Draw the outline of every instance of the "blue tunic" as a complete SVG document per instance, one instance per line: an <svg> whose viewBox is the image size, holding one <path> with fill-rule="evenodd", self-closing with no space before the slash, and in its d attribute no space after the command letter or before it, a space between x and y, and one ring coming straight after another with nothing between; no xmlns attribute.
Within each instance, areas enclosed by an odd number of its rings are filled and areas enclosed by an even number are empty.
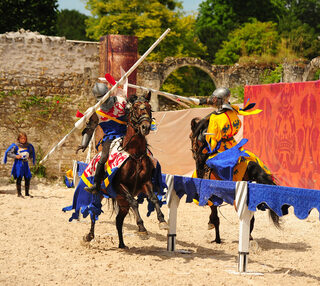
<svg viewBox="0 0 320 286"><path fill-rule="evenodd" d="M14 159L14 163L12 168L11 175L16 179L19 177L24 177L28 179L32 177L27 158L32 154L33 164L35 164L35 153L33 145L29 143L24 147L18 146L17 144L13 143L8 148L5 152L3 163L7 163L8 152L13 149L14 154L19 155L17 154L21 155L26 159Z"/></svg>

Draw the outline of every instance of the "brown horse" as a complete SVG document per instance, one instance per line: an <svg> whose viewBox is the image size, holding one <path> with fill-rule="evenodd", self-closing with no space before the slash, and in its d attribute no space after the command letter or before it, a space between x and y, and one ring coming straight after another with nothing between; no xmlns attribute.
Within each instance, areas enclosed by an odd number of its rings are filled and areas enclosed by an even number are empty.
<svg viewBox="0 0 320 286"><path fill-rule="evenodd" d="M197 177L200 178L215 180L221 180L215 173L213 169L209 168L206 164L206 161L209 156L204 150L207 145L204 134L206 131L209 123L208 118L201 119L199 118L194 118L191 122L191 135L190 133L191 147L193 158L196 163L196 167ZM267 174L263 168L259 164L254 161L250 161L247 166L246 170L242 178L242 181L253 181L260 184L276 185L271 175ZM216 236L214 241L211 242L221 243L220 233L219 230L220 220L218 216L217 206L211 204L211 213L209 217L208 229L211 229L215 228ZM270 209L269 215L274 225L278 228L280 228L279 217L274 211ZM254 222L255 220L253 215L250 224L250 239L252 239L251 233L254 227ZM257 209L264 209L266 205L259 205Z"/></svg>
<svg viewBox="0 0 320 286"><path fill-rule="evenodd" d="M152 176L155 169L154 160L148 155L147 142L145 136L149 134L151 126L152 116L151 107L149 103L151 95L150 91L147 96L138 97L132 95L130 100L131 105L128 116L127 131L122 141L122 149L126 151L130 156L121 166L115 175L112 185L117 194L114 202L118 205L118 213L116 217L116 225L119 241L119 248L126 248L123 239L123 222L131 207L135 215L139 234L148 234L138 210L138 201L134 198L143 192L154 205L156 211L160 229L168 229L168 226L161 211L159 202L154 190L157 186L152 184ZM91 241L94 237L94 232L95 220L91 218L91 227L90 231L84 238L85 241Z"/></svg>

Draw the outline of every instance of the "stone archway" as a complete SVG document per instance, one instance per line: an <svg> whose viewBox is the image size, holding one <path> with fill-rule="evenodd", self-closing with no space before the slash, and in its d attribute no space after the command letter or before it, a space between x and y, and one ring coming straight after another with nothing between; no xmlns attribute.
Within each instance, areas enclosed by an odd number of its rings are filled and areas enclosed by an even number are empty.
<svg viewBox="0 0 320 286"><path fill-rule="evenodd" d="M208 74L215 85L217 85L219 82L212 68L213 66L207 62L201 59L197 58L192 58L188 57L184 58L177 58L169 57L171 58L166 58L164 62L162 63L163 67L162 66L163 70L161 82L161 86L164 82L172 72L180 68L185 66L189 66L196 67L202 70Z"/></svg>
<svg viewBox="0 0 320 286"><path fill-rule="evenodd" d="M320 57L319 57L312 59L310 63L309 63L305 69L305 71L302 76L302 81L310 81L314 80L315 76L315 74L320 68Z"/></svg>
<svg viewBox="0 0 320 286"><path fill-rule="evenodd" d="M184 66L191 66L196 67L202 70L207 73L212 80L215 86L221 86L223 82L221 75L223 75L225 70L230 68L226 66L215 66L201 59L188 57L184 58L179 58L167 57L162 63L150 62L144 62L138 69L138 76L137 80L138 84L144 86L159 90L162 85L169 75L174 71ZM153 110L158 110L158 98L159 97L155 96L151 98L151 103L153 107Z"/></svg>

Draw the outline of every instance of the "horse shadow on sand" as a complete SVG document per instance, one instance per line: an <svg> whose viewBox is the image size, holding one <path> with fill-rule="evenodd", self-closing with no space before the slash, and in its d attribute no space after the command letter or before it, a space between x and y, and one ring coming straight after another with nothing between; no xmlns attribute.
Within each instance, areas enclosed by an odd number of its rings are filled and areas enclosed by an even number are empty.
<svg viewBox="0 0 320 286"><path fill-rule="evenodd" d="M127 249L120 249L117 247L118 239L114 220L112 217L109 221L100 221L99 223L103 229L103 225L109 225L114 226L114 231L108 234L100 235L98 239L102 242L106 236L112 236L115 246L113 247L107 247L102 243L94 244L89 248L105 252L112 251L122 251L126 253L126 255L135 255L137 254L145 256L158 256L162 261L176 257L184 258L186 261L190 261L196 258L201 258L206 259L211 257L217 260L226 261L236 261L238 255L231 255L222 250L214 249L214 243L211 248L200 246L196 243L191 243L176 239L176 245L177 251L173 252L167 251L167 233L162 234L148 230L148 235L144 237L136 234L137 228L136 224L127 223L123 223L126 230L125 236L127 241L130 242L130 237L135 236L140 237L141 240L145 240L154 239L163 243L163 247L153 246L155 245L131 246Z"/></svg>
<svg viewBox="0 0 320 286"><path fill-rule="evenodd" d="M116 246L112 247L106 247L102 244L96 244L90 248L104 252L115 251L121 251L128 255L156 256L161 260L167 260L178 257L183 259L187 262L191 261L197 258L204 259L212 258L216 261L221 261L233 263L237 263L238 254L233 255L228 253L221 249L214 249L215 244L212 244L212 248L200 246L201 242L197 243L190 243L177 239L176 244L177 251L173 252L169 252L166 248L167 242L167 235L154 232L148 230L148 234L147 238L141 238L141 240L146 240L152 238L157 240L163 242L163 247L150 245L136 246L132 246L127 249L120 249ZM304 252L311 248L308 244L299 242L295 243L285 243L277 242L264 238L259 238L254 240L257 244L259 248L259 251L266 251L270 249L288 250L293 249L296 251ZM278 274L313 279L318 282L320 281L320 277L306 273L297 269L287 268L281 268L275 267L272 263L272 257L270 257L270 263L262 263L253 259L251 255L250 259L250 263L255 263L263 266L267 266L275 270L266 272L268 273ZM128 240L130 240L130 236L136 235L137 225L129 223L124 223L124 226L129 233L124 233ZM115 224L112 216L110 221L100 221L100 225L111 225L115 228ZM110 234L114 237L115 246L118 242L116 230L114 228L114 233ZM103 241L105 235L101 235L99 239ZM232 241L231 244L238 244L238 241ZM252 251L255 251L253 246Z"/></svg>

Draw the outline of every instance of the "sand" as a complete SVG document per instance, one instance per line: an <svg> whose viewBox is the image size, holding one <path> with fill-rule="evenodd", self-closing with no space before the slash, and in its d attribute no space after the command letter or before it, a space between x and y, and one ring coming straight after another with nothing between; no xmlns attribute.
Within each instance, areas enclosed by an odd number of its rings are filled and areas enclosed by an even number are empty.
<svg viewBox="0 0 320 286"><path fill-rule="evenodd" d="M155 213L146 218L146 205L141 205L140 210L149 234L147 239L143 239L137 235L133 213L125 219L124 230L124 240L129 249L125 250L118 249L118 241L115 225L115 217L104 199L103 213L96 225L96 239L90 243L82 243L82 236L89 232L90 224L88 218L71 223L67 221L72 213L64 213L60 209L71 204L74 190L57 183L39 183L34 178L31 182L31 193L34 197L20 198L16 196L15 185L7 183L7 178L0 183L0 211L1 215L0 248L0 285L184 285L320 285L319 265L320 259L320 227L318 211L313 210L307 220L300 220L295 217L291 206L290 214L282 219L282 231L272 226L266 212L256 212L256 226L253 234L254 240L251 244L248 268L248 274L234 274L237 270L238 244L238 218L232 206L227 205L220 208L222 244L218 245L210 242L214 236L214 230L207 230L209 208L186 203L183 197L178 210L177 241L177 252L166 252L167 232L159 229ZM167 218L168 208L164 206L163 211Z"/></svg>

